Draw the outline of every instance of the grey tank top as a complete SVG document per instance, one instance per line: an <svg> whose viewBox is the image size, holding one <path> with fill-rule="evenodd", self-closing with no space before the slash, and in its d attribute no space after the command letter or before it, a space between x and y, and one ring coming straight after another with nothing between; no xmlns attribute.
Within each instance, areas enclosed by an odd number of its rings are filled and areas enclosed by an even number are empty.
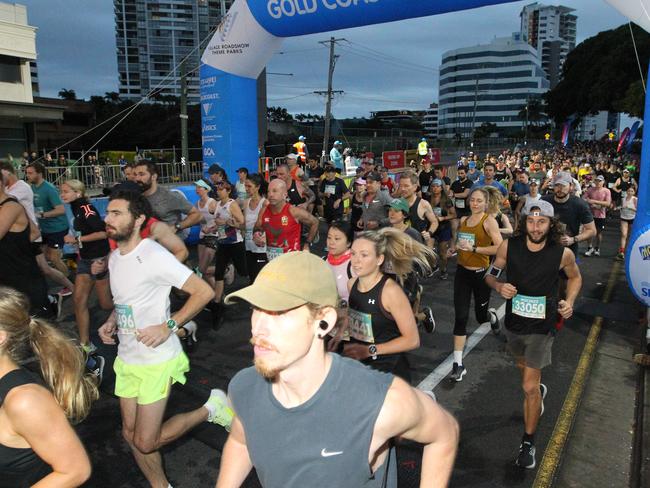
<svg viewBox="0 0 650 488"><path fill-rule="evenodd" d="M270 382L266 381L252 367L241 371L231 380L229 394L236 413L243 425L249 454L263 488L324 488L397 487L396 458L393 447L388 458L388 474L385 461L372 475L368 461L369 451L375 423L394 376L373 370L358 362L332 354L332 364L328 375L318 391L304 404L291 408L284 408L273 395Z"/></svg>

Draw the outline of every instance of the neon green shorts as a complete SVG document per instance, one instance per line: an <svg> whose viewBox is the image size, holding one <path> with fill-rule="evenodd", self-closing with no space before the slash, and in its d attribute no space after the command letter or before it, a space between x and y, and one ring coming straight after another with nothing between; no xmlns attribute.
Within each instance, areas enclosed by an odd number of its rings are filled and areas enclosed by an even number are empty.
<svg viewBox="0 0 650 488"><path fill-rule="evenodd" d="M181 352L174 358L161 363L148 365L129 365L118 357L115 360L113 368L116 374L115 387L115 395L124 398L137 398L137 403L141 405L151 404L168 396L171 385L177 382L185 385L186 379L184 374L190 370L189 361L185 353Z"/></svg>

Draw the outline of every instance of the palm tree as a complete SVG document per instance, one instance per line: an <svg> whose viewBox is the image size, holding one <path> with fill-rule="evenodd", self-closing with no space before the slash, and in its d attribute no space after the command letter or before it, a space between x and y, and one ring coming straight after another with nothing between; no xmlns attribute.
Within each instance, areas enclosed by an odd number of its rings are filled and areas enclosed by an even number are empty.
<svg viewBox="0 0 650 488"><path fill-rule="evenodd" d="M59 97L65 100L75 100L77 99L75 90L62 88L58 93Z"/></svg>
<svg viewBox="0 0 650 488"><path fill-rule="evenodd" d="M120 96L118 92L110 91L112 92L105 92L104 98L107 102L111 103L116 104L120 102Z"/></svg>

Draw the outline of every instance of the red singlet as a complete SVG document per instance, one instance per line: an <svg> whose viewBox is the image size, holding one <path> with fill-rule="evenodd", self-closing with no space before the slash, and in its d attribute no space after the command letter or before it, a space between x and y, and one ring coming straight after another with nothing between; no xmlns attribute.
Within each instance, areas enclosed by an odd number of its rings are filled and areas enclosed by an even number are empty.
<svg viewBox="0 0 650 488"><path fill-rule="evenodd" d="M266 234L267 246L267 258L271 260L284 253L300 250L301 232L301 224L291 215L290 210L291 204L285 204L280 212L276 214L272 212L270 204L265 210L262 217L262 225Z"/></svg>

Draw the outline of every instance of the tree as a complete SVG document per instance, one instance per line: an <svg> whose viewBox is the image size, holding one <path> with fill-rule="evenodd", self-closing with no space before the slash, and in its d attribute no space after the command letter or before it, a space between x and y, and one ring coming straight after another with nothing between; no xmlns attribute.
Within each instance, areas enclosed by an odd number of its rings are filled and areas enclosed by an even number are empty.
<svg viewBox="0 0 650 488"><path fill-rule="evenodd" d="M292 121L294 117L288 112L286 108L278 107L267 107L267 119L272 122L279 122Z"/></svg>
<svg viewBox="0 0 650 488"><path fill-rule="evenodd" d="M643 113L643 97L638 97L638 89L630 86L641 79L628 23L616 29L602 32L584 41L570 52L563 67L562 79L557 86L546 94L549 113L559 124L573 114L580 116L601 111L624 111L632 115L639 115ZM650 34L632 23L633 34L643 74L647 73L650 50Z"/></svg>
<svg viewBox="0 0 650 488"><path fill-rule="evenodd" d="M494 133L498 133L498 128L496 124L487 122L483 122L475 131L474 138L477 139L488 137Z"/></svg>
<svg viewBox="0 0 650 488"><path fill-rule="evenodd" d="M59 97L65 100L76 100L77 98L75 90L62 88L58 93Z"/></svg>
<svg viewBox="0 0 650 488"><path fill-rule="evenodd" d="M110 91L112 92L105 92L104 98L107 102L115 104L120 102L120 96L118 92Z"/></svg>

